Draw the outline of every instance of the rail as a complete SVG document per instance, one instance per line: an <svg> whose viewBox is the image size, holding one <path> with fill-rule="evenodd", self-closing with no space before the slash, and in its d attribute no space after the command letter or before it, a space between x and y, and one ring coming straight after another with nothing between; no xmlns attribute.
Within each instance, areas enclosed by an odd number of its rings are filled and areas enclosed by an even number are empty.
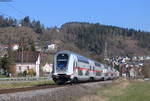
<svg viewBox="0 0 150 101"><path fill-rule="evenodd" d="M0 78L0 81L28 81L41 80L51 80L51 77L17 77L15 78Z"/></svg>
<svg viewBox="0 0 150 101"><path fill-rule="evenodd" d="M150 78L144 78L145 81L149 81L150 79Z"/></svg>

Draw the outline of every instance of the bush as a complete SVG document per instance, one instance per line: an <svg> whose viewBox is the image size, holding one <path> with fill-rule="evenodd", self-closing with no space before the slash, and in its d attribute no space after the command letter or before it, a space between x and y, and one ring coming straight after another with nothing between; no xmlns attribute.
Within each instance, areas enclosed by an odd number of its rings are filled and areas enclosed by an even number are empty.
<svg viewBox="0 0 150 101"><path fill-rule="evenodd" d="M24 71L23 74L23 76L26 76L27 75L27 71Z"/></svg>
<svg viewBox="0 0 150 101"><path fill-rule="evenodd" d="M13 65L8 68L8 72L12 74L12 75L16 74L16 67L17 66Z"/></svg>
<svg viewBox="0 0 150 101"><path fill-rule="evenodd" d="M33 76L37 75L36 74L36 73L33 69L29 69L27 74Z"/></svg>
<svg viewBox="0 0 150 101"><path fill-rule="evenodd" d="M150 65L144 65L146 66L142 67L142 73L144 77L149 78L150 78Z"/></svg>
<svg viewBox="0 0 150 101"><path fill-rule="evenodd" d="M23 76L23 73L18 73L18 76L21 77Z"/></svg>

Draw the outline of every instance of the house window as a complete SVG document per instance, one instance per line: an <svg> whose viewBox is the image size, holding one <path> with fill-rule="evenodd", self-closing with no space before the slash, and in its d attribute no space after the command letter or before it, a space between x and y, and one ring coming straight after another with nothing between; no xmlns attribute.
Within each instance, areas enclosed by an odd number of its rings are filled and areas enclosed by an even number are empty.
<svg viewBox="0 0 150 101"><path fill-rule="evenodd" d="M20 65L19 67L19 71L22 72L21 67Z"/></svg>
<svg viewBox="0 0 150 101"><path fill-rule="evenodd" d="M27 70L29 70L29 66L27 66Z"/></svg>

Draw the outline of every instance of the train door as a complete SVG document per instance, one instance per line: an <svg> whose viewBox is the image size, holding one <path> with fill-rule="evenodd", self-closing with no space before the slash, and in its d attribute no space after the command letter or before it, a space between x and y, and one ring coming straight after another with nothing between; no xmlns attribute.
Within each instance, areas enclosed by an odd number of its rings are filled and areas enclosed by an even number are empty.
<svg viewBox="0 0 150 101"><path fill-rule="evenodd" d="M73 63L73 72L74 76L77 76L78 74L78 68L77 70L78 66L77 68L77 62L75 60Z"/></svg>
<svg viewBox="0 0 150 101"><path fill-rule="evenodd" d="M93 77L94 75L95 77L96 72L95 74L95 66L92 66Z"/></svg>
<svg viewBox="0 0 150 101"><path fill-rule="evenodd" d="M95 72L95 68L93 63L94 62L90 61L90 77L94 77Z"/></svg>
<svg viewBox="0 0 150 101"><path fill-rule="evenodd" d="M90 76L93 76L92 70L92 66L90 64Z"/></svg>

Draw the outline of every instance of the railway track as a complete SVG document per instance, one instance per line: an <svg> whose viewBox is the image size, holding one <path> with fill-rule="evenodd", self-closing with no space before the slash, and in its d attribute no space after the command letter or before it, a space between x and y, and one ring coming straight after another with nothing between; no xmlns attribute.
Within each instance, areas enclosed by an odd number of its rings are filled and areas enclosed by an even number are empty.
<svg viewBox="0 0 150 101"><path fill-rule="evenodd" d="M87 85L93 83L99 83L103 84L107 83L111 83L113 81L109 80L111 81L101 81L93 82L81 83L70 85L72 84L60 85L42 85L29 87L15 88L8 89L4 89L0 90L0 94L4 94L13 93L22 92L36 90L46 89L53 88L59 88L57 87L61 88L59 87L65 87L65 86L69 87L73 86L72 87L75 85Z"/></svg>
<svg viewBox="0 0 150 101"><path fill-rule="evenodd" d="M2 89L2 90L0 90L0 94L7 94L7 93L25 92L25 91L31 91L32 90L48 89L49 88L63 87L67 85L40 85L40 86L33 86L33 87L23 87L23 88L11 88L11 89ZM68 86L68 85L67 86Z"/></svg>

